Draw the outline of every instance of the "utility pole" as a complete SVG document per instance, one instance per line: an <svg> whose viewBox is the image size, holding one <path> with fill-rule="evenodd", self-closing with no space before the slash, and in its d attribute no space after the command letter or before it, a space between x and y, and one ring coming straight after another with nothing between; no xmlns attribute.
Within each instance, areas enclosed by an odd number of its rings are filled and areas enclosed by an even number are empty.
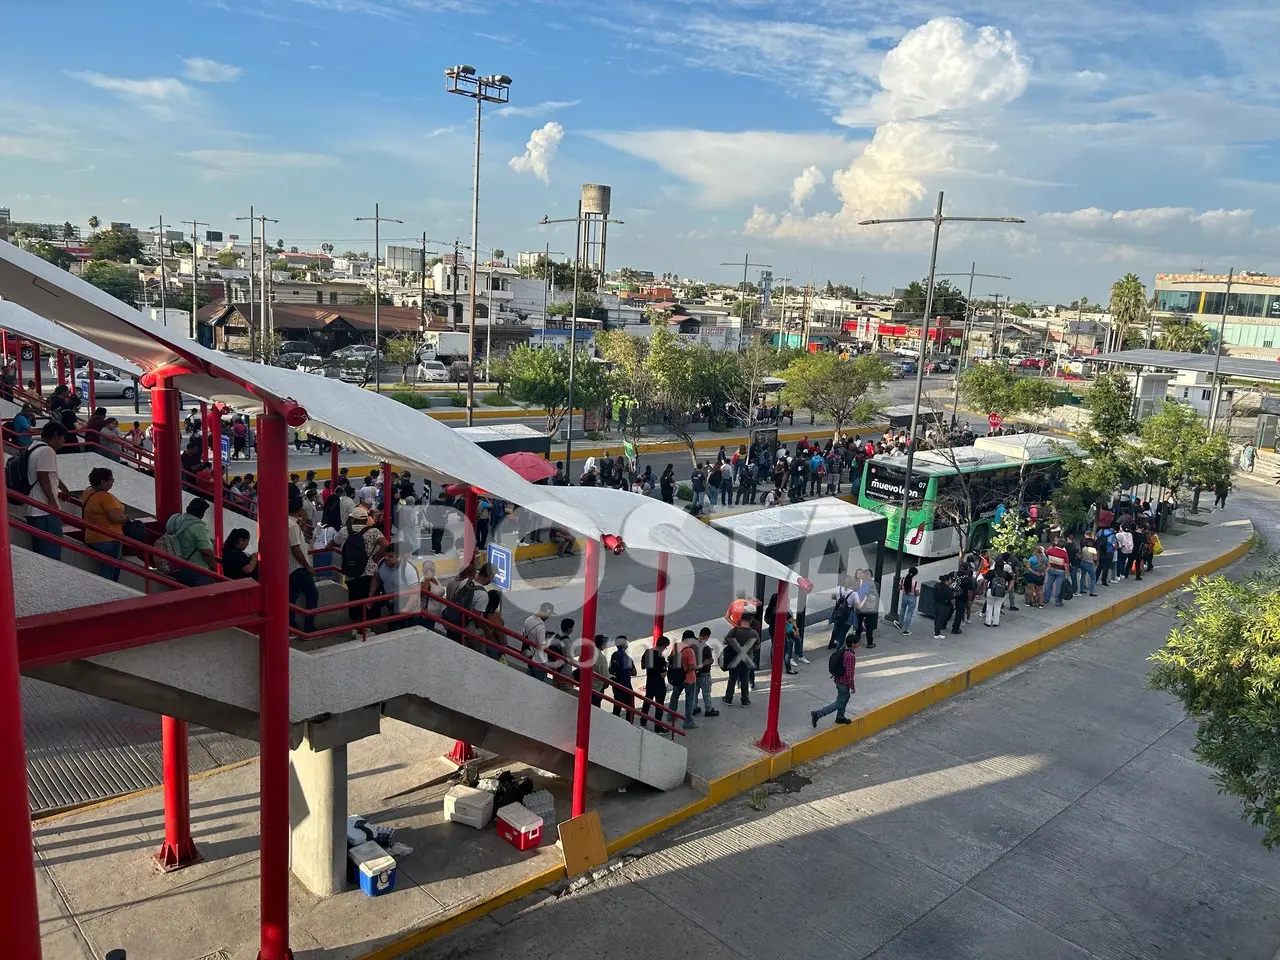
<svg viewBox="0 0 1280 960"><path fill-rule="evenodd" d="M786 317L786 292L788 287L789 277L783 277L783 288L784 292L779 315L779 328L777 348L776 352L780 353L783 347Z"/></svg>
<svg viewBox="0 0 1280 960"><path fill-rule="evenodd" d="M258 339L255 335L252 315L254 302L254 262L256 258L255 243L255 231L253 207L251 204L249 217L236 217L236 222L248 220L250 226L248 276L248 317L250 361L255 361L259 358L258 347ZM259 333L266 318L260 318L259 327Z"/></svg>
<svg viewBox="0 0 1280 960"><path fill-rule="evenodd" d="M427 236L424 230L421 240L422 246L421 250L420 271L420 310L419 341L423 339L426 329L425 292L426 288L425 277L427 254L426 255Z"/></svg>
<svg viewBox="0 0 1280 960"><path fill-rule="evenodd" d="M960 380L965 368L965 352L970 332L970 326L973 313L973 307L972 303L974 279L979 276L987 278L1008 280L1012 278L999 275L976 274L976 261L972 261L969 273L943 273L937 275L942 277L959 276L969 276L969 283L966 304L965 318L963 327L961 343L956 366L954 390L952 424L953 428L958 421L958 407L960 388Z"/></svg>
<svg viewBox="0 0 1280 960"><path fill-rule="evenodd" d="M901 510L897 526L898 540L890 606L891 615L896 616L904 555L908 532L907 528L914 455L919 442L916 435L922 391L925 352L927 348L930 318L933 306L936 260L942 224L951 221L1024 223L1023 219L1010 217L948 217L943 214L944 192L939 190L935 215L929 217L860 220L860 225L918 222L924 222L933 224L933 235L920 344L920 359L917 365L915 390L903 484Z"/></svg>
<svg viewBox="0 0 1280 960"><path fill-rule="evenodd" d="M746 311L746 291L748 280L748 271L750 266L766 269L772 269L772 265L758 262L752 263L749 258L749 254L745 254L742 262L722 262L720 266L743 266L743 278L741 290L741 318L744 325L748 325L750 320Z"/></svg>
<svg viewBox="0 0 1280 960"><path fill-rule="evenodd" d="M198 225L208 226L208 223L195 220L181 222L192 226L192 264L193 268L192 295L192 305L189 320L189 336L192 340L196 340L196 316L198 308L198 259L196 245L198 241L197 232Z"/></svg>
<svg viewBox="0 0 1280 960"><path fill-rule="evenodd" d="M273 358L269 356L269 345L274 334L273 324L269 316L270 305L269 289L271 272L268 264L265 226L266 222L278 223L278 220L259 215L260 228L261 260L260 266L261 272L260 295L261 301L260 315L261 357L263 363L270 363Z"/></svg>
<svg viewBox="0 0 1280 960"><path fill-rule="evenodd" d="M380 214L380 205L375 202L375 215L371 217L358 217L354 218L356 222L368 221L372 220L375 225L375 245L374 262L375 286L374 321L374 341L375 353L373 362L374 366L375 392L380 392L380 261L381 257L380 244L380 222L404 223L396 218L383 218Z"/></svg>
<svg viewBox="0 0 1280 960"><path fill-rule="evenodd" d="M160 253L160 274L161 284L160 293L161 325L167 328L166 293L167 280L166 275L166 250L165 225L161 214L158 226L152 229L157 229Z"/></svg>

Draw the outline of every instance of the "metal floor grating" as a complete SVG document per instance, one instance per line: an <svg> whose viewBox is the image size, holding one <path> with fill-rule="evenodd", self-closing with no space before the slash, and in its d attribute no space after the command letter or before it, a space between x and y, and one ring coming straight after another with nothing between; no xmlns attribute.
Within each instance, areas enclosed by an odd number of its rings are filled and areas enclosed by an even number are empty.
<svg viewBox="0 0 1280 960"><path fill-rule="evenodd" d="M30 809L34 816L160 785L162 777L160 716L34 679L21 678ZM194 773L257 756L257 743L202 728L192 728L189 749L190 770Z"/></svg>

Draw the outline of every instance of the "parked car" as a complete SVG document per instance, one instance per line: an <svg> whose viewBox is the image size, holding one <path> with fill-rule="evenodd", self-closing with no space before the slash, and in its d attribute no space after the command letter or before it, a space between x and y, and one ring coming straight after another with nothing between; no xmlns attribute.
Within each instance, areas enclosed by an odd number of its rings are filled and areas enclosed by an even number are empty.
<svg viewBox="0 0 1280 960"><path fill-rule="evenodd" d="M1015 369L1032 370L1030 369L1039 370L1042 368L1042 362L1039 358L1033 357L1025 357L1020 360L1016 358L1009 365Z"/></svg>
<svg viewBox="0 0 1280 960"><path fill-rule="evenodd" d="M133 380L107 370L94 369L94 395L97 400L108 398L119 398L130 400L134 398L137 389ZM89 385L86 367L77 371L76 384L82 395L88 397Z"/></svg>
<svg viewBox="0 0 1280 960"><path fill-rule="evenodd" d="M7 355L15 358L18 354L18 348L19 338L16 336L10 336L6 338L6 345ZM24 341L22 343L20 356L22 360L28 361L33 359L34 355L34 348L30 342Z"/></svg>
<svg viewBox="0 0 1280 960"><path fill-rule="evenodd" d="M417 380L427 382L450 382L450 370L439 360L421 360L417 366Z"/></svg>
<svg viewBox="0 0 1280 960"><path fill-rule="evenodd" d="M919 349L907 346L899 346L893 350L894 355L901 357L915 359L919 357Z"/></svg>
<svg viewBox="0 0 1280 960"><path fill-rule="evenodd" d="M913 360L906 360L900 365L904 375L914 375L917 371L917 362Z"/></svg>
<svg viewBox="0 0 1280 960"><path fill-rule="evenodd" d="M331 356L334 360L343 361L357 359L367 361L380 355L379 351L374 346L362 344L353 344L335 351Z"/></svg>
<svg viewBox="0 0 1280 960"><path fill-rule="evenodd" d="M284 341L281 345L276 364L283 367L295 368L303 359L315 355L315 345L302 341Z"/></svg>
<svg viewBox="0 0 1280 960"><path fill-rule="evenodd" d="M946 358L941 358L928 361L926 365L926 373L950 373L955 371L955 366L954 362Z"/></svg>
<svg viewBox="0 0 1280 960"><path fill-rule="evenodd" d="M899 363L890 363L891 379L904 379L906 375L903 364Z"/></svg>

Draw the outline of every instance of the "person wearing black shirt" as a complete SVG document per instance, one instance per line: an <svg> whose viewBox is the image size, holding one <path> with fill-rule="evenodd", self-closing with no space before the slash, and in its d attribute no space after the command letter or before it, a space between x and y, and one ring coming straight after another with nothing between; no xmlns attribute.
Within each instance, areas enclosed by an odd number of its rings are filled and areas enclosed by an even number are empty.
<svg viewBox="0 0 1280 960"><path fill-rule="evenodd" d="M666 652L670 645L670 639L664 635L659 637L656 646L645 649L641 661L641 668L645 674L645 698L653 703L646 702L641 709L640 727L646 727L650 712L658 719L659 712L656 704L664 704L667 692L666 673L668 664Z"/></svg>
<svg viewBox="0 0 1280 960"><path fill-rule="evenodd" d="M956 597L956 593L952 583L953 574L947 573L940 577L933 593L933 614L935 630L934 636L935 640L945 639L947 626L952 615Z"/></svg>
<svg viewBox="0 0 1280 960"><path fill-rule="evenodd" d="M675 482L674 475L674 468L672 464L668 464L661 475L659 483L660 493L661 499L668 504L674 504L674 499Z"/></svg>
<svg viewBox="0 0 1280 960"><path fill-rule="evenodd" d="M956 634L962 633L961 624L967 617L969 607L976 589L976 579L970 566L966 564L960 571L957 580L953 582L956 589L956 594L953 602L954 610L951 633Z"/></svg>
<svg viewBox="0 0 1280 960"><path fill-rule="evenodd" d="M250 540L249 530L242 528L234 528L227 537L222 549L222 571L229 579L258 579L258 555L249 556L246 551Z"/></svg>

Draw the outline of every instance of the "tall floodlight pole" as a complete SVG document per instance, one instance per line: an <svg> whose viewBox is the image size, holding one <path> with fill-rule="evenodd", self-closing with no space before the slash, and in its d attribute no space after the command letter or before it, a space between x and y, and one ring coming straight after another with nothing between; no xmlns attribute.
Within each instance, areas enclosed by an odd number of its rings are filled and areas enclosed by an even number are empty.
<svg viewBox="0 0 1280 960"><path fill-rule="evenodd" d="M448 92L474 99L476 106L473 184L472 233L472 255L469 302L467 423L472 426L474 418L474 394L476 289L478 270L478 222L481 145L482 107L485 102L504 104L509 102L509 90L512 80L508 75L496 74L480 77L473 66L463 64L450 67L445 72Z"/></svg>
<svg viewBox="0 0 1280 960"><path fill-rule="evenodd" d="M249 331L249 349L251 362L258 359L257 341L253 328L252 315L254 300L254 262L256 258L254 246L255 240L255 231L253 207L251 204L249 217L236 217L236 222L248 220L250 227L248 273L248 305L249 315L247 319Z"/></svg>
<svg viewBox="0 0 1280 960"><path fill-rule="evenodd" d="M1219 403L1220 385L1219 373L1221 357L1225 347L1225 326L1229 309L1229 300L1234 279L1234 267L1230 267L1227 277L1223 302L1223 306L1215 349L1215 359L1211 377L1210 406L1208 421L1208 428L1211 435L1214 434ZM1200 279L1193 281L1174 281L1180 284L1197 284L1203 286L1205 280Z"/></svg>
<svg viewBox="0 0 1280 960"><path fill-rule="evenodd" d="M193 269L192 290L192 305L189 320L189 338L196 340L196 316L198 309L198 259L196 246L198 241L197 230L198 226L210 226L205 222L194 220L181 222L192 225L192 265Z"/></svg>
<svg viewBox="0 0 1280 960"><path fill-rule="evenodd" d="M380 205L375 202L375 213L373 217L354 217L355 222L372 221L375 225L375 242L374 267L375 281L374 314L374 342L375 354L373 359L374 369L375 392L380 392L380 262L381 255L380 246L380 222L404 223L402 220L380 216Z"/></svg>
<svg viewBox="0 0 1280 960"><path fill-rule="evenodd" d="M952 217L943 215L944 193L939 190L935 215L931 217L876 219L860 221L860 225L928 222L933 224L933 235L919 353L920 361L917 365L913 408L907 452L895 564L895 573L891 593L890 616L896 620L899 590L907 535L906 530L914 455L918 441L916 435L922 391L925 352L928 344L929 325L933 304L936 261L941 227L944 222L973 222L1024 223L1024 219L1011 217Z"/></svg>
<svg viewBox="0 0 1280 960"><path fill-rule="evenodd" d="M973 313L973 293L974 279L980 276L986 278L1010 280L1010 277L976 273L976 261L972 261L969 273L942 273L937 275L942 277L961 276L969 276L969 283L966 304L965 319L962 332L962 339L956 365L953 404L952 427L958 423L958 406L960 390L960 381L965 369L966 350Z"/></svg>
<svg viewBox="0 0 1280 960"><path fill-rule="evenodd" d="M278 219L268 218L263 215L257 215L260 226L260 291L260 318L261 362L270 363L274 358L269 355L269 345L273 337L274 329L269 316L270 295L269 291L271 274L267 258L266 231L265 225L267 222L278 223Z"/></svg>
<svg viewBox="0 0 1280 960"><path fill-rule="evenodd" d="M746 292L748 280L748 271L750 266L766 269L772 269L772 265L764 263L750 261L749 254L744 254L744 261L726 262L721 262L720 266L743 266L743 272L740 303L741 318L744 324L748 324L749 320L746 314Z"/></svg>
<svg viewBox="0 0 1280 960"><path fill-rule="evenodd" d="M579 277L582 254L582 233L585 219L582 212L582 202L580 198L576 217L553 220L544 215L538 224L545 225L572 222L576 224L573 291L571 305L569 356L569 372L567 398L567 419L565 467L565 475L571 484L572 470L572 439L576 361L577 316L579 289ZM608 223L623 224L622 220L609 220L605 218ZM544 349L546 344L545 329L546 317L544 312Z"/></svg>
<svg viewBox="0 0 1280 960"><path fill-rule="evenodd" d="M160 289L161 325L167 328L166 289L167 284L166 269L166 251L165 224L161 215L158 227L152 228L157 230L160 255L160 275L161 285ZM135 399L137 394L135 390Z"/></svg>

